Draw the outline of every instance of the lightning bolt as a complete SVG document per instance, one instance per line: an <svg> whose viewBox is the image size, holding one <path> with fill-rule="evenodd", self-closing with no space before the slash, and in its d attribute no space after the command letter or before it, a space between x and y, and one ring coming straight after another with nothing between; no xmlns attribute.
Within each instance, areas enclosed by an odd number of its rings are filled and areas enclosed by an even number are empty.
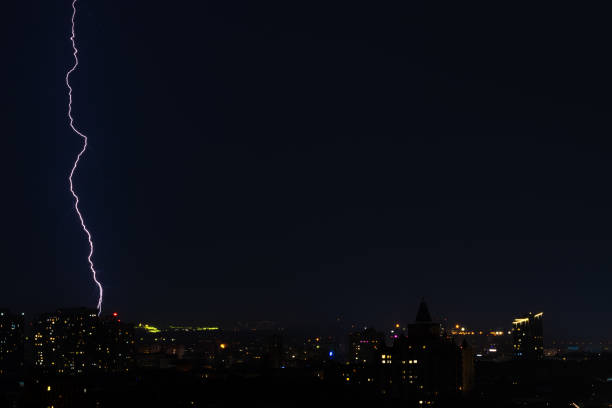
<svg viewBox="0 0 612 408"><path fill-rule="evenodd" d="M98 304L97 302L98 315L100 315L102 310L103 292L103 286L97 278L97 273L92 259L94 250L92 236L85 223L84 218L79 208L79 197L74 190L73 179L74 174L82 157L86 150L88 145L88 137L77 129L74 124L74 119L72 115L72 88L70 84L70 76L77 68L79 64L77 55L78 51L75 39L75 26L76 6L77 0L73 0L72 4L71 31L71 35L70 40L72 44L74 60L73 66L67 71L65 80L68 91L69 102L68 103L68 113L69 125L73 132L83 139L83 145L81 150L77 155L69 175L70 192L74 198L74 207L80 221L82 228L86 235L89 246L88 261L93 280L97 286L99 291Z"/></svg>

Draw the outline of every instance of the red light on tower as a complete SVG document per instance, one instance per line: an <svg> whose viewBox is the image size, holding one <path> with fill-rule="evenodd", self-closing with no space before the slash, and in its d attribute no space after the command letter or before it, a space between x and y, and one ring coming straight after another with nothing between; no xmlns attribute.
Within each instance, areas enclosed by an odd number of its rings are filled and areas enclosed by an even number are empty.
<svg viewBox="0 0 612 408"><path fill-rule="evenodd" d="M117 311L116 313L115 311L113 314L113 317L117 317L118 315Z"/></svg>

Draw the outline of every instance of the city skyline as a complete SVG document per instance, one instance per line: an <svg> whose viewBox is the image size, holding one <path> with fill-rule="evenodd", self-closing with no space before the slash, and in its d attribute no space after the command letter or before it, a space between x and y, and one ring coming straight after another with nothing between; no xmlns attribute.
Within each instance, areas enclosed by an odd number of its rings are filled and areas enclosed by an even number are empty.
<svg viewBox="0 0 612 408"><path fill-rule="evenodd" d="M609 62L598 58L607 43L595 27L607 27L600 14L554 6L560 18L538 19L548 13L546 5L480 8L449 3L435 11L427 4L398 5L387 11L359 2L345 6L314 2L300 4L196 3L181 9L137 1L98 3L84 0L78 2L79 69L71 75L76 125L88 132L90 147L75 179L90 228L96 238L95 262L105 286L105 307L135 321L199 321L273 320L301 324L332 323L337 316L381 326L410 316L411 305L423 295L434 306L433 313L473 326L495 327L520 312L545 310L547 331L558 337L612 338L611 310L612 193L606 188L612 168L609 134ZM70 40L71 2L34 1L7 5L5 60L0 72L11 81L4 96L2 130L7 139L1 173L7 197L1 204L6 221L3 227L1 304L29 315L63 306L95 304L97 293L88 270L86 246L65 181L80 145L67 123L65 75L73 60ZM569 32L561 21L573 21L577 30Z"/></svg>
<svg viewBox="0 0 612 408"><path fill-rule="evenodd" d="M357 320L348 320L338 317L332 320L309 322L303 324L293 321L258 320L240 319L230 321L214 320L187 320L179 318L169 321L142 318L126 319L124 315L114 311L108 311L100 316L102 318L122 321L153 333L163 330L188 330L207 332L241 330L287 330L294 333L329 334L336 335L345 331L364 329L388 330L401 327L404 331L412 322L412 318L409 314L404 318L393 320L381 321L377 324L371 321ZM497 336L514 335L516 324L526 322L529 316L541 317L545 312L517 312L506 318L498 317L500 323L492 325L477 325L471 324L464 319L451 319L428 311L433 322L439 325L446 335L463 336L469 340L470 336L487 335ZM540 332L545 334L548 346L552 344L561 343L590 345L609 344L612 340L604 336L588 336L583 333L572 333L560 335L551 331L546 323L545 329L539 328ZM16 313L27 323L33 323L40 317L57 311L88 310L95 310L83 306L54 308L53 312L47 311L27 315L23 312L17 311L10 308L0 308L3 313ZM420 303L427 301L422 297Z"/></svg>
<svg viewBox="0 0 612 408"><path fill-rule="evenodd" d="M295 401L295 392L279 393L278 381L302 391L300 406L335 406L330 397L355 406L396 406L399 402L408 407L474 407L543 406L605 407L611 395L609 371L612 342L597 345L545 341L544 312L521 314L512 320L512 331L478 331L457 324L450 328L433 317L426 301L421 298L408 324L397 323L385 329L354 326L331 333L306 333L275 326L273 322L256 322L228 328L213 326L200 327L173 325L163 328L141 323L126 323L116 311L100 317L96 308L79 307L59 309L26 319L23 314L0 308L0 398L17 406L132 406L136 402L150 406L205 406L216 400L219 406L242 406L247 400L252 404L265 389L271 387L277 391L263 393L266 406L285 406L287 401ZM251 387L253 391L244 400L240 395ZM233 392L210 392L219 388Z"/></svg>
<svg viewBox="0 0 612 408"><path fill-rule="evenodd" d="M16 0L3 3L0 126L2 136L0 258L0 408L115 408L119 407L208 408L326 408L612 408L612 194L609 187L612 170L612 59L606 56L612 32L607 5L551 2L391 2L294 0L154 2L141 0Z"/></svg>

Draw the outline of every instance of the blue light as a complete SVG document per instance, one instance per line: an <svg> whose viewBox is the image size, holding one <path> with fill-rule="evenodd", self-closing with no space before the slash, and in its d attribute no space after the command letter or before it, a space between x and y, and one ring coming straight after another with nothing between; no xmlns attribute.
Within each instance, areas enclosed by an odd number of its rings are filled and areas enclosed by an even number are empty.
<svg viewBox="0 0 612 408"><path fill-rule="evenodd" d="M329 357L332 358L333 358L334 354L334 352L333 351L329 351Z"/></svg>

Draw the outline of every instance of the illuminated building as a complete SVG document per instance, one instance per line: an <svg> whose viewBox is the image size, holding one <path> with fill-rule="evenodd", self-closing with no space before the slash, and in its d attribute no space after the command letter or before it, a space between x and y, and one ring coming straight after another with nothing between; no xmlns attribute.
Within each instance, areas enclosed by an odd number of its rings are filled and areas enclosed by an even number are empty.
<svg viewBox="0 0 612 408"><path fill-rule="evenodd" d="M60 309L55 312L41 315L33 324L33 343L35 366L44 372L62 374L79 374L91 371L92 368L97 368L96 349L96 337L99 324L99 320L95 309L78 308L80 309Z"/></svg>
<svg viewBox="0 0 612 408"><path fill-rule="evenodd" d="M385 331L386 339L386 345L388 346L392 345L394 340L398 338L399 338L400 335L405 335L407 330L406 325L402 326L398 321L398 323L394 323L391 328L389 328Z"/></svg>
<svg viewBox="0 0 612 408"><path fill-rule="evenodd" d="M381 354L387 359L385 341L385 334L377 331L372 328L367 328L361 331L354 332L349 335L349 345L347 359L342 375L343 381L348 384L364 385L370 383L375 384L379 382L381 367ZM387 358L391 360L391 354Z"/></svg>
<svg viewBox="0 0 612 408"><path fill-rule="evenodd" d="M468 342L472 348L476 356L480 359L485 359L497 361L503 361L511 358L513 354L511 331L502 329L486 330L479 330L471 329L464 325L458 323L454 325L446 332L450 338L454 340L457 345L461 346L464 339Z"/></svg>
<svg viewBox="0 0 612 408"><path fill-rule="evenodd" d="M24 318L23 313L19 314L13 314L7 309L0 309L0 376L15 373L24 365Z"/></svg>
<svg viewBox="0 0 612 408"><path fill-rule="evenodd" d="M384 334L379 332L372 328L368 328L362 331L350 334L349 339L349 357L348 361L352 364L377 364L382 350L383 350L385 344L384 339Z"/></svg>
<svg viewBox="0 0 612 408"><path fill-rule="evenodd" d="M419 306L415 321L407 326L407 336L401 336L395 340L392 349L386 352L381 358L381 362L384 368L384 375L383 392L390 396L410 401L416 404L423 400L422 405L432 405L440 394L455 394L462 391L465 384L470 386L473 382L473 361L471 351L466 344L465 352L451 340L442 335L441 325L432 319L426 303L422 300ZM464 371L461 366L466 366Z"/></svg>
<svg viewBox="0 0 612 408"><path fill-rule="evenodd" d="M320 337L306 339L304 346L304 358L313 362L320 362L329 360L335 358L336 354L339 349L339 345L335 338L330 336Z"/></svg>
<svg viewBox="0 0 612 408"><path fill-rule="evenodd" d="M134 350L135 346L134 333L134 325L132 324L121 322L117 313L113 313L111 316L101 319L100 332L98 337L100 342L100 347L99 351L100 355L98 363L100 369L106 372L125 372L130 370L134 364Z"/></svg>
<svg viewBox="0 0 612 408"><path fill-rule="evenodd" d="M97 310L85 308L74 308L70 309L60 309L53 313L45 313L33 322L32 341L35 367L45 373L67 375L77 375L100 371L114 372L127 370L132 362L133 335L130 325L120 322L116 315L111 318L100 319L97 314Z"/></svg>
<svg viewBox="0 0 612 408"><path fill-rule="evenodd" d="M543 312L534 314L530 312L522 317L514 319L512 323L513 347L513 354L516 359L520 359L533 360L542 359L544 355L543 332Z"/></svg>

